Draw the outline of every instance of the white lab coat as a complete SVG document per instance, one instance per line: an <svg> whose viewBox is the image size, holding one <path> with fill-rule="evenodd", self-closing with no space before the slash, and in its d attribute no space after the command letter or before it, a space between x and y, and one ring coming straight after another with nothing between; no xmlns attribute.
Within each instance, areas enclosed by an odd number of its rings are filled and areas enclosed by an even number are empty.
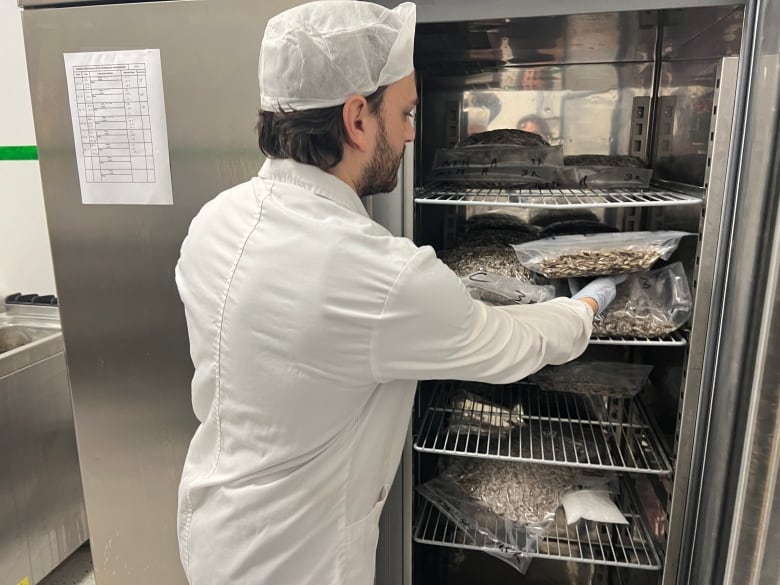
<svg viewBox="0 0 780 585"><path fill-rule="evenodd" d="M191 585L373 585L379 516L401 456L417 379L458 379L503 383L519 380L548 363L563 363L579 355L588 343L593 313L581 302L561 298L540 305L493 308L472 300L458 277L436 258L434 251L393 235L368 217L358 197L344 182L316 168L285 160L268 160L254 179L228 190L206 204L191 224L176 270L176 280L185 308L195 373L192 385L193 408L200 423L189 449L180 486L178 523L181 559Z"/></svg>

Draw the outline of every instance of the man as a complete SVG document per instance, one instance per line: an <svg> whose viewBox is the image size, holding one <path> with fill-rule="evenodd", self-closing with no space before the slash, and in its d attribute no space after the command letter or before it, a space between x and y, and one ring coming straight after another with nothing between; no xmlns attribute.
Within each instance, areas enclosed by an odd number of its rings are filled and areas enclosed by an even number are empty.
<svg viewBox="0 0 780 585"><path fill-rule="evenodd" d="M191 585L372 585L380 513L398 465L418 379L461 379L500 383L518 380L549 363L563 363L582 353L588 342L593 314L614 295L614 284L606 279L582 290L583 300L557 299L541 305L492 308L473 300L432 249L392 235L368 217L359 197L393 189L405 143L414 139L413 114L417 98L412 65L415 6L406 2L392 11L366 2L313 2L280 14L268 23L260 54L261 115L259 125L261 148L268 156L258 176L215 197L193 220L176 269L176 281L185 307L195 373L192 385L194 410L200 422L186 459L179 494L179 536L182 562Z"/></svg>

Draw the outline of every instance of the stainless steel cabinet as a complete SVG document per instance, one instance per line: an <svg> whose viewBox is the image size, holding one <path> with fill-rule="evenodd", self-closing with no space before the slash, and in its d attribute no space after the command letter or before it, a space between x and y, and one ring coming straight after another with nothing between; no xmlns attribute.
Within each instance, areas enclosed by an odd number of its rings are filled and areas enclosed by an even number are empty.
<svg viewBox="0 0 780 585"><path fill-rule="evenodd" d="M31 584L37 583L85 541L88 537L71 402L62 335L55 332L52 336L0 356L0 583L14 585L27 578Z"/></svg>

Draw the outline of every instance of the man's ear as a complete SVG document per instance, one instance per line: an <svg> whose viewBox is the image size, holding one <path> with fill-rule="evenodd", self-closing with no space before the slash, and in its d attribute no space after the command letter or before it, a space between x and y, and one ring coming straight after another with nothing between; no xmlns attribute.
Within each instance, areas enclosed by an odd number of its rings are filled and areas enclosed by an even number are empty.
<svg viewBox="0 0 780 585"><path fill-rule="evenodd" d="M349 98L344 105L342 109L342 115L348 143L354 148L362 152L368 152L370 149L370 142L368 134L368 130L370 123L370 113L368 104L365 97L357 95Z"/></svg>

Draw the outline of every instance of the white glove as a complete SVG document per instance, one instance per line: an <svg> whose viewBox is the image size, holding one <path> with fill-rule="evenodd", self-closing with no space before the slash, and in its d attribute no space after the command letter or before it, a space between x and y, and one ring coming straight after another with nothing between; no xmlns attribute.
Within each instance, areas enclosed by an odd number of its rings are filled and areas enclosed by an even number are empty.
<svg viewBox="0 0 780 585"><path fill-rule="evenodd" d="M613 301L616 295L616 286L626 280L627 276L625 273L621 275L601 277L594 279L577 292L571 298L575 300L583 298L590 298L596 301L598 308L596 315L601 314L606 307ZM570 279L570 287L574 285Z"/></svg>

